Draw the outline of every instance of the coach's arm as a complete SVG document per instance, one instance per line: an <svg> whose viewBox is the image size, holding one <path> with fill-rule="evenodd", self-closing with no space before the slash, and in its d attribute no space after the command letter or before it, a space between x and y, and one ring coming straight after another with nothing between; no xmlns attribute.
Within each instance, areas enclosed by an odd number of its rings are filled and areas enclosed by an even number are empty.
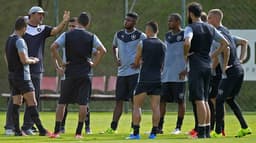
<svg viewBox="0 0 256 143"><path fill-rule="evenodd" d="M50 35L53 36L58 34L64 29L68 22L70 18L70 11L64 11L63 19L61 23L57 26L52 29Z"/></svg>

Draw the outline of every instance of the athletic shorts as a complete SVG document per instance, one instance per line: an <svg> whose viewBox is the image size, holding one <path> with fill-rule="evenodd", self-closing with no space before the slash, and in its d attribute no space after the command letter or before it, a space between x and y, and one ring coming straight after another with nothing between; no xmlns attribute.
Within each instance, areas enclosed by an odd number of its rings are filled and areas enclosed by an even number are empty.
<svg viewBox="0 0 256 143"><path fill-rule="evenodd" d="M141 82L137 83L137 86L136 86L134 94L135 96L142 93L146 93L148 95L160 95L161 93L161 85L160 81L159 83L146 83Z"/></svg>
<svg viewBox="0 0 256 143"><path fill-rule="evenodd" d="M219 85L221 80L221 77L215 76L211 76L209 90L209 98L215 98L217 96L218 92Z"/></svg>
<svg viewBox="0 0 256 143"><path fill-rule="evenodd" d="M9 79L9 81L11 93L12 96L18 95L22 95L26 93L31 92L35 90L33 84L31 80L23 80Z"/></svg>
<svg viewBox="0 0 256 143"><path fill-rule="evenodd" d="M133 74L135 75L125 76L119 76L117 77L116 90L116 101L128 101L132 99L133 97L133 93L137 83L138 78L138 74Z"/></svg>
<svg viewBox="0 0 256 143"><path fill-rule="evenodd" d="M241 89L244 77L244 74L239 75L230 77L225 78L227 79L222 79L220 83L219 89L218 91L217 100L221 100L225 101L228 98L234 98L234 97L239 95L240 89Z"/></svg>
<svg viewBox="0 0 256 143"><path fill-rule="evenodd" d="M189 71L188 77L189 89L189 99L190 101L201 100L208 101L209 89L209 85L211 73L211 69L209 68L201 68L196 70L194 69Z"/></svg>
<svg viewBox="0 0 256 143"><path fill-rule="evenodd" d="M62 81L61 90L61 94L59 100L59 104L72 104L76 103L80 105L87 105L89 101L90 94L91 88L91 79L90 81L89 77L81 77L79 78L69 78Z"/></svg>
<svg viewBox="0 0 256 143"><path fill-rule="evenodd" d="M161 94L161 102L170 102L183 103L185 100L185 82L165 82L167 83L162 83Z"/></svg>

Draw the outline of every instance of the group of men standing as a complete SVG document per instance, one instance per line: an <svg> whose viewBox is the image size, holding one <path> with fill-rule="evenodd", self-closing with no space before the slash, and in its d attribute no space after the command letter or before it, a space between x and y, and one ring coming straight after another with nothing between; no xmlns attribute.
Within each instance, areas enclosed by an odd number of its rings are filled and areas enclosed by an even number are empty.
<svg viewBox="0 0 256 143"><path fill-rule="evenodd" d="M126 15L124 22L124 28L115 34L113 42L113 52L114 58L118 66L116 89L116 102L110 127L103 133L116 133L119 120L121 116L124 101L132 101L132 117L131 126L133 133L126 139L140 139L141 106L148 95L151 99L152 119L152 128L148 138L154 139L158 133L163 133L163 127L166 110L166 103L171 102L178 102L178 115L175 130L171 133L176 134L181 133L181 127L183 122L185 111L185 77L188 76L189 92L189 96L192 103L195 115L195 126L193 137L203 138L216 137L220 137L223 130L224 122L224 101L228 103L240 122L242 127L237 136L241 137L251 133L251 129L247 125L235 100L236 95L239 93L243 79L243 71L240 60L244 59L245 49L238 60L236 52L236 46L239 45L246 48L246 40L233 37L225 27L221 23L224 14L218 9L211 10L208 15L208 20L209 24L201 21L202 7L199 3L195 3L188 4L188 21L189 25L183 30L181 27L182 19L178 13L173 13L168 16L168 26L169 30L165 36L165 40L163 43L157 36L159 31L157 22L151 20L146 24L144 33L135 28L139 16L133 12ZM59 137L62 128L65 107L69 104L75 103L79 104L79 118L76 131L76 138L82 138L82 131L88 108L89 99L91 92L91 82L90 78L91 68L99 64L100 60L107 51L96 35L86 30L90 23L90 17L86 12L82 12L76 19L76 23L73 29L63 33L51 46L51 51L54 63L58 72L65 75L61 87L61 94L56 112L56 119L54 133L50 133L42 126L36 106L35 99L39 100L40 80L42 76L43 68L42 62L43 60L44 42L47 37L55 35L65 28L70 18L68 10L64 12L63 20L58 26L54 28L47 26L41 24L44 14L43 8L37 7L32 7L29 12L29 20L27 25L24 18L18 18L15 25L15 33L9 37L6 46L6 54L9 72L9 79L12 92L13 101L10 100L8 110L7 121L14 121L6 124L6 131L14 129L16 135L21 135L32 134L31 129L34 122L37 126L41 135L48 135L53 138ZM210 108L216 108L216 127L214 132L210 135L212 124L210 124L211 117L215 112L211 113L208 101L209 88L211 75L219 63L220 64L222 77L220 85L217 85L218 93L215 92L216 100L216 106ZM20 105L21 94L26 100L29 111L25 113L24 124L21 131L18 120L18 109ZM63 48L63 57L61 58L59 54L59 48ZM26 120L30 116L33 122ZM15 62L12 55L17 55ZM13 81L18 80L18 85ZM15 68L14 64L20 64ZM26 128L27 121L30 124ZM91 53L95 53L93 58Z"/></svg>

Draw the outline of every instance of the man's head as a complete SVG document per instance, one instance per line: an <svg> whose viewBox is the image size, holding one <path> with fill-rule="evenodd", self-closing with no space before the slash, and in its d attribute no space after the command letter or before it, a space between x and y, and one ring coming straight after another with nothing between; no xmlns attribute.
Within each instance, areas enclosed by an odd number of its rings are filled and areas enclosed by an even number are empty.
<svg viewBox="0 0 256 143"><path fill-rule="evenodd" d="M213 9L209 11L208 14L208 23L214 25L212 26L219 27L217 26L221 25L223 17L223 12L219 9Z"/></svg>
<svg viewBox="0 0 256 143"><path fill-rule="evenodd" d="M188 23L191 24L193 20L193 19L198 18L200 18L202 12L202 8L201 4L196 2L193 2L189 4L188 7L187 12L188 10L187 14L188 18Z"/></svg>
<svg viewBox="0 0 256 143"><path fill-rule="evenodd" d="M33 6L29 11L28 14L29 16L29 20L33 22L33 23L39 25L37 24L42 24L44 18L45 12L41 7L37 6Z"/></svg>
<svg viewBox="0 0 256 143"><path fill-rule="evenodd" d="M132 12L127 14L126 13L125 22L124 20L124 25L125 29L130 29L134 28L135 24L136 25L138 17L138 14L134 12Z"/></svg>
<svg viewBox="0 0 256 143"><path fill-rule="evenodd" d="M158 32L158 23L154 21L151 21L146 24L145 32L148 38L149 37L150 37L157 34Z"/></svg>
<svg viewBox="0 0 256 143"><path fill-rule="evenodd" d="M78 22L81 26L86 27L88 27L90 23L90 18L88 13L84 12L83 12L79 15L78 20Z"/></svg>
<svg viewBox="0 0 256 143"><path fill-rule="evenodd" d="M14 29L15 27L15 31L21 31L23 35L25 33L27 25L26 21L24 17L18 17L16 20L15 25Z"/></svg>
<svg viewBox="0 0 256 143"><path fill-rule="evenodd" d="M207 16L206 12L202 12L201 15L201 19L203 22L207 22Z"/></svg>
<svg viewBox="0 0 256 143"><path fill-rule="evenodd" d="M68 29L69 31L72 30L77 27L78 23L77 20L78 22L77 17L74 17L70 19L68 25Z"/></svg>
<svg viewBox="0 0 256 143"><path fill-rule="evenodd" d="M168 20L168 26L169 30L177 29L180 28L182 19L180 14L176 13L173 13L169 15Z"/></svg>

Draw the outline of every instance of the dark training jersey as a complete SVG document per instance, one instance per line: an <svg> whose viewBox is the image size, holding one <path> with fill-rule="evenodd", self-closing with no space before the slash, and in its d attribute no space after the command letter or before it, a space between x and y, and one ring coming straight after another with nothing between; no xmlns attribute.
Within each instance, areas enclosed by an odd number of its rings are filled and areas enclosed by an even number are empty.
<svg viewBox="0 0 256 143"><path fill-rule="evenodd" d="M23 38L16 36L18 35L10 35L6 43L5 51L8 65L8 69L9 73L8 77L9 79L20 80L30 80L30 74L29 65L27 64L22 64L19 57L19 52L23 52L26 55L28 55L28 50L25 42Z"/></svg>
<svg viewBox="0 0 256 143"><path fill-rule="evenodd" d="M188 60L189 58L189 64L190 68L195 68L193 67L202 68L211 68L210 63L211 63L211 59L209 55L210 49L211 49L211 45L214 39L217 41L219 41L224 38L223 37L215 28L206 23L200 22L196 22L191 24L185 29L185 38L190 37L192 37L190 50Z"/></svg>
<svg viewBox="0 0 256 143"><path fill-rule="evenodd" d="M142 65L140 71L139 78L139 82L149 83L154 82L161 82L161 71L163 64L164 60L164 56L165 46L163 42L160 39L156 38L147 38L141 42L142 52Z"/></svg>
<svg viewBox="0 0 256 143"><path fill-rule="evenodd" d="M30 70L32 74L39 74L43 72L44 72L43 64L43 60L45 43L46 38L50 37L51 35L52 27L44 25L33 26L28 24L27 27L27 29L25 34L23 37L27 44L28 49L28 53L29 57L35 57L39 58L39 62L30 66Z"/></svg>

